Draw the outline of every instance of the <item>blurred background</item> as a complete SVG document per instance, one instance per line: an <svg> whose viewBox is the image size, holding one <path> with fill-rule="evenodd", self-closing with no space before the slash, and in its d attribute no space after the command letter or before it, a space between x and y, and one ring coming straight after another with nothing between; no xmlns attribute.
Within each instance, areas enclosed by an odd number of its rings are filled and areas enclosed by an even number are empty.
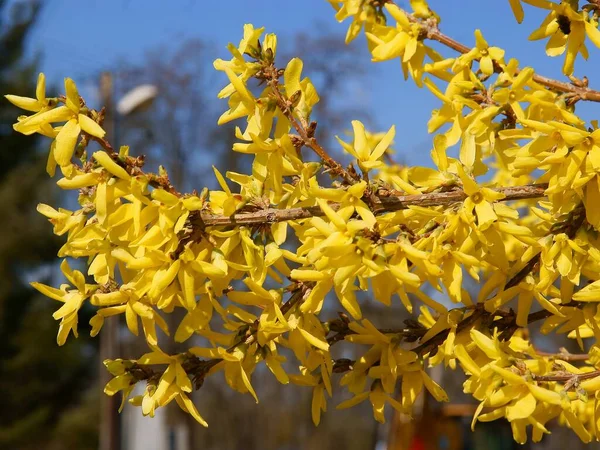
<svg viewBox="0 0 600 450"><path fill-rule="evenodd" d="M334 155L340 152L333 136L344 134L353 119L362 119L371 131L385 131L394 123L397 128L395 161L404 164L429 165L430 140L425 125L438 101L409 82L404 84L398 62L372 65L362 37L348 47L343 42L347 24L336 24L332 7L324 0L232 0L228 1L92 0L0 0L0 93L32 96L39 71L47 75L49 97L62 91L63 76L73 78L90 107L109 107L108 131L113 144L129 144L134 155L145 154L151 169L163 163L179 191L216 187L211 165L221 170L248 171L250 159L231 151L235 123L218 128L215 123L227 104L215 97L226 81L211 66L216 57L228 59L227 42L239 42L245 22L278 34L278 67L297 55L304 60L304 75L312 78L321 98L313 117L319 122L318 138ZM412 421L392 415L384 426L374 422L368 403L342 412L333 408L343 397L335 396L317 429L310 419L310 390L278 384L272 375L256 372L253 381L261 402L231 391L216 375L193 398L211 426L206 430L175 408L165 408L153 419L143 418L139 410L127 405L121 417L115 414L116 405L101 394L104 372L99 361L118 347L116 355L135 358L146 351L146 346L122 332L113 344L89 338L88 320L94 312L82 309L79 339L70 338L63 348L56 346L57 323L50 317L57 306L28 287L32 279L58 284L56 253L62 242L51 234L51 227L35 209L37 202L74 206L54 185L44 172L48 141L14 134L11 126L20 112L2 98L0 102L0 208L5 218L0 225L0 449L88 449L113 450L270 449L277 450L342 448L346 450L397 449L514 449L508 423L478 424L474 434L469 429L474 403L462 394L461 377L433 373L447 389L453 402L442 407L423 397ZM559 77L562 61L545 58L542 45L526 42L527 34L542 18L528 15L526 27L517 27L507 1L489 2L483 10L480 0L430 1L432 7L441 15L443 31L470 45L475 27L480 27L491 45L505 46L508 57L517 57L546 75ZM383 327L396 326L408 317L398 303L390 309L369 301L364 314ZM533 449L578 448L579 442L570 431L561 429ZM140 86L152 93L144 102L116 108ZM599 68L593 59L577 75L591 75ZM538 346L551 348L554 343L543 339ZM593 118L593 109L582 113Z"/></svg>

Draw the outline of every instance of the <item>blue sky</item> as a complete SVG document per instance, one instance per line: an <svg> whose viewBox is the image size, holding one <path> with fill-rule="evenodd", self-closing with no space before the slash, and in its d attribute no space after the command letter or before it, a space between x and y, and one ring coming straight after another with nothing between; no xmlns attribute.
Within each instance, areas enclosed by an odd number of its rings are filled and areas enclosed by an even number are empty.
<svg viewBox="0 0 600 450"><path fill-rule="evenodd" d="M281 41L299 31L309 31L318 23L325 23L343 39L348 23L338 24L333 17L333 10L325 0L226 0L221 1L195 0L53 0L47 2L30 43L30 51L40 51L43 56L41 67L51 82L59 84L65 75L74 78L82 88L82 92L93 94L96 72L108 69L119 59L137 60L141 58L145 51L164 44L176 46L178 41L194 36L208 40L224 51L219 56L227 57L226 43L239 41L244 23L265 26L269 32L276 32ZM544 55L543 43L527 42L527 36L542 21L543 13L525 5L526 17L523 25L516 24L506 0L485 1L475 0L430 0L430 6L442 17L441 30L467 45L474 45L473 31L479 27L490 44L506 48L506 58L516 57L525 65L531 65L541 74L561 78L562 57L550 59ZM383 131L393 124L397 127L396 148L403 153L403 160L412 164L425 165L429 163L430 138L427 133L426 124L431 112L440 103L425 90L420 90L410 81L404 83L398 60L378 64L376 76L367 78L360 95L376 113L376 123ZM591 62L576 65L576 76L588 75L594 85L593 73L600 73L596 49L590 48ZM595 118L593 107L585 106L584 118ZM365 45L362 36L351 45ZM215 95L222 86L213 86ZM305 67L305 73L310 77L310 67Z"/></svg>

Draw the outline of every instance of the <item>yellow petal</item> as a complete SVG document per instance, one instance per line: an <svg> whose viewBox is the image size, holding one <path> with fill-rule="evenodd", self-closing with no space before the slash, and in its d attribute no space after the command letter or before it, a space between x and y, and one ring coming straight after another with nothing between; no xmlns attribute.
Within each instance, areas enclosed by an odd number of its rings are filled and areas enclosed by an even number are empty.
<svg viewBox="0 0 600 450"><path fill-rule="evenodd" d="M563 405L561 395L557 392L532 384L526 384L536 399L542 402L559 406Z"/></svg>
<svg viewBox="0 0 600 450"><path fill-rule="evenodd" d="M585 444L591 442L592 438L590 434L584 426L579 418L572 412L568 410L564 410L563 413L569 425L572 429Z"/></svg>
<svg viewBox="0 0 600 450"><path fill-rule="evenodd" d="M45 77L44 73L39 73L37 82L36 87L36 97L39 102L44 102L45 100L45 94L46 88Z"/></svg>
<svg viewBox="0 0 600 450"><path fill-rule="evenodd" d="M85 187L92 186L98 184L100 178L100 174L91 172L89 173L83 173L75 176L71 178L62 178L57 181L57 185L63 189L79 189Z"/></svg>
<svg viewBox="0 0 600 450"><path fill-rule="evenodd" d="M257 404L258 403L259 403L258 397L251 384L249 378L247 374L240 363L240 373L243 383L254 398Z"/></svg>
<svg viewBox="0 0 600 450"><path fill-rule="evenodd" d="M493 340L486 336L478 330L472 329L470 332L471 337L476 344L478 348L484 352L489 358L494 359L498 359L502 356L495 345Z"/></svg>
<svg viewBox="0 0 600 450"><path fill-rule="evenodd" d="M292 96L297 91L301 90L300 79L301 74L303 67L303 63L301 59L297 58L292 58L286 67L284 74L285 88L286 94L288 98Z"/></svg>
<svg viewBox="0 0 600 450"><path fill-rule="evenodd" d="M385 3L385 7L390 15L397 21L401 28L405 29L410 27L410 23L405 13L398 6L393 3Z"/></svg>
<svg viewBox="0 0 600 450"><path fill-rule="evenodd" d="M54 149L54 157L58 165L62 167L66 166L70 164L81 129L76 119L71 119L63 126L56 138L56 145Z"/></svg>
<svg viewBox="0 0 600 450"><path fill-rule="evenodd" d="M359 394L347 400L342 402L336 406L336 409L346 409L354 406L357 405L365 400L369 397L369 392L367 391Z"/></svg>
<svg viewBox="0 0 600 450"><path fill-rule="evenodd" d="M152 281L152 286L148 294L151 298L155 298L157 296L165 289L171 284L177 275L181 264L181 260L177 260L170 264L168 268L159 270L154 277Z"/></svg>
<svg viewBox="0 0 600 450"><path fill-rule="evenodd" d="M36 99L25 97L13 95L5 95L5 98L14 105L22 109L29 111L35 112L40 111L41 107L39 103Z"/></svg>
<svg viewBox="0 0 600 450"><path fill-rule="evenodd" d="M524 419L530 416L535 410L536 404L536 400L532 393L529 393L519 399L512 405L506 407L506 419L512 422L513 420Z"/></svg>
<svg viewBox="0 0 600 450"><path fill-rule="evenodd" d="M320 281L324 280L330 277L325 273L320 271L307 269L293 269L290 274L290 278L294 280L303 281Z"/></svg>
<svg viewBox="0 0 600 450"><path fill-rule="evenodd" d="M47 123L62 122L68 120L72 117L72 111L65 106L61 106L47 111L40 112L21 121L13 125L14 130L27 135L29 135L41 131L41 126Z"/></svg>
<svg viewBox="0 0 600 450"><path fill-rule="evenodd" d="M360 307L356 298L355 292L351 287L343 291L336 288L336 293L341 304L350 314L356 321L362 318L362 315Z"/></svg>
<svg viewBox="0 0 600 450"><path fill-rule="evenodd" d="M390 145L394 138L395 134L395 126L392 126L381 140L374 149L369 157L370 160L376 160L381 157Z"/></svg>
<svg viewBox="0 0 600 450"><path fill-rule="evenodd" d="M485 229L493 222L497 220L497 216L491 204L487 201L483 201L475 205L475 210L477 214L478 222L480 228Z"/></svg>
<svg viewBox="0 0 600 450"><path fill-rule="evenodd" d="M177 397L175 398L177 402L181 409L187 412L199 423L205 427L209 427L207 423L200 415L198 411L193 403L191 399L182 393Z"/></svg>
<svg viewBox="0 0 600 450"><path fill-rule="evenodd" d="M105 132L100 125L93 120L87 116L79 113L78 117L78 121L80 125L82 130L91 135L100 138L104 138Z"/></svg>
<svg viewBox="0 0 600 450"><path fill-rule="evenodd" d="M522 22L524 17L524 13L523 8L521 4L521 0L509 0L509 3L512 11L518 23Z"/></svg>
<svg viewBox="0 0 600 450"><path fill-rule="evenodd" d="M298 328L299 331L306 341L315 347L325 351L329 351L329 345L328 343L319 339L302 328Z"/></svg>
<svg viewBox="0 0 600 450"><path fill-rule="evenodd" d="M567 50L563 67L563 73L566 75L571 75L574 70L574 65L577 55L580 51L580 49L584 42L585 36L585 29L584 25L573 21L571 21L571 32L568 39L567 46Z"/></svg>
<svg viewBox="0 0 600 450"><path fill-rule="evenodd" d="M407 372L403 374L401 391L402 393L402 403L403 407L407 409L411 408L420 392L422 391L423 383L423 379L420 371L415 371L411 372Z"/></svg>
<svg viewBox="0 0 600 450"><path fill-rule="evenodd" d="M80 109L80 103L79 94L75 82L70 78L65 78L65 83L64 81L65 86L66 96L66 106L71 110L76 113L78 113Z"/></svg>
<svg viewBox="0 0 600 450"><path fill-rule="evenodd" d="M246 108L252 108L254 105L254 97L247 88L243 81L230 69L227 66L224 71L237 92L240 96Z"/></svg>
<svg viewBox="0 0 600 450"><path fill-rule="evenodd" d="M94 159L108 171L108 172L117 177L124 180L128 180L132 177L126 172L126 170L120 166L104 151L98 151L93 154Z"/></svg>
<svg viewBox="0 0 600 450"><path fill-rule="evenodd" d="M329 206L327 202L321 199L316 199L319 206L324 213L331 222L337 227L343 231L346 227L346 223L344 219L336 212L335 212L331 206Z"/></svg>
<svg viewBox="0 0 600 450"><path fill-rule="evenodd" d="M59 301L64 302L65 293L59 289L54 288L43 284L38 282L31 282L30 285L44 295L55 300Z"/></svg>
<svg viewBox="0 0 600 450"><path fill-rule="evenodd" d="M311 405L311 414L313 422L317 427L320 422L320 417L321 413L322 405L325 399L324 394L324 385L320 384L314 387Z"/></svg>
<svg viewBox="0 0 600 450"><path fill-rule="evenodd" d="M494 70L493 62L490 56L485 56L481 58L480 63L480 68L482 73L489 76L489 75L493 74Z"/></svg>
<svg viewBox="0 0 600 450"><path fill-rule="evenodd" d="M600 32L597 27L592 24L592 23L585 21L585 31L590 40L593 42L596 47L600 48Z"/></svg>
<svg viewBox="0 0 600 450"><path fill-rule="evenodd" d="M352 125L354 133L354 148L357 155L359 159L364 160L368 160L368 147L366 135L364 125L358 120L352 121Z"/></svg>
<svg viewBox="0 0 600 450"><path fill-rule="evenodd" d="M600 188L597 175L588 182L585 188L585 193L584 202L586 213L586 219L596 230L600 230Z"/></svg>
<svg viewBox="0 0 600 450"><path fill-rule="evenodd" d="M445 402L449 401L448 396L444 390L432 379L429 376L425 371L421 371L421 375L423 380L423 382L426 388L435 399L439 402Z"/></svg>
<svg viewBox="0 0 600 450"><path fill-rule="evenodd" d="M491 369L495 372L499 374L507 383L514 385L522 385L526 384L525 379L512 371L495 365L490 365Z"/></svg>
<svg viewBox="0 0 600 450"><path fill-rule="evenodd" d="M480 377L481 371L479 367L471 357L466 350L462 344L457 344L454 349L454 353L459 360L464 369L469 372L473 375Z"/></svg>

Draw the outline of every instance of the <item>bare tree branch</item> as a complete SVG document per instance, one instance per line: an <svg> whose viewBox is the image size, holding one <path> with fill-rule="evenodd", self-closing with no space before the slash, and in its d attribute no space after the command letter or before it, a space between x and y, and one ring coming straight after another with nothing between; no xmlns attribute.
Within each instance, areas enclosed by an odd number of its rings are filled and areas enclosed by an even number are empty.
<svg viewBox="0 0 600 450"><path fill-rule="evenodd" d="M575 84L563 82L534 73L532 80L555 91L572 94L582 100L600 102L600 91L595 90L587 87L587 81ZM471 48L446 35L439 30L437 22L434 20L422 21L416 18L405 10L400 8L407 16L411 22L419 24L423 33L430 39L438 42L460 53L464 54L469 52ZM495 72L501 72L502 68L495 63Z"/></svg>
<svg viewBox="0 0 600 450"><path fill-rule="evenodd" d="M255 212L234 214L230 216L218 215L203 212L200 218L205 226L248 225L256 225L303 219L325 215L319 206L285 209L269 208ZM407 209L411 206L427 207L448 205L463 201L468 197L463 190L455 190L450 192L432 193L417 195L400 195L388 196L378 195L379 201L372 209L375 214ZM500 201L505 201L540 198L545 196L546 183L519 186L495 188L494 191L504 194L506 196ZM330 203L332 209L337 210L342 206L338 203Z"/></svg>

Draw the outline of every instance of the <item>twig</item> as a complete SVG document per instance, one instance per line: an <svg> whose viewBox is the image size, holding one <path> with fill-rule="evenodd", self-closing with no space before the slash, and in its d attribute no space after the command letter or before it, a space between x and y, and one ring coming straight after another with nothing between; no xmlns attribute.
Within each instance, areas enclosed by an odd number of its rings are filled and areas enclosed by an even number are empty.
<svg viewBox="0 0 600 450"><path fill-rule="evenodd" d="M218 215L202 212L201 217L204 226L249 225L254 225L304 219L324 215L323 211L317 206L300 208L280 209L269 208L255 212L234 214L230 216ZM417 206L426 207L447 205L463 201L467 196L462 189L448 192L432 193L416 195L378 196L379 201L373 208L373 212L377 214L407 209L411 206ZM492 190L506 195L501 201L505 201L540 198L545 196L544 192L547 187L546 183L520 186L496 188ZM337 210L342 206L338 203L330 203L332 209Z"/></svg>
<svg viewBox="0 0 600 450"><path fill-rule="evenodd" d="M516 315L512 308L509 312L503 311L486 312L481 303L473 307L473 313L461 321L457 326L457 333L466 329L480 319L485 323L486 321L489 329L497 328L500 333L499 339L504 340L509 339L519 327L516 323ZM425 342L411 350L422 355L432 351L448 337L450 330L449 328L438 333ZM527 323L530 324L547 318L553 315L549 310L541 310L529 314ZM563 307L576 307L580 306L580 302L572 301L559 306ZM501 316L499 319L491 320L496 316Z"/></svg>
<svg viewBox="0 0 600 450"><path fill-rule="evenodd" d="M597 371L587 372L582 374L566 373L562 375L532 375L533 380L540 382L570 382L574 380L574 379L578 381L594 378L600 376L600 370L595 370Z"/></svg>
<svg viewBox="0 0 600 450"><path fill-rule="evenodd" d="M555 91L566 93L570 93L584 100L596 102L600 102L600 91L595 90L582 85L580 86L565 82L560 81L540 75L534 73L532 80ZM439 29L434 21L425 22L421 21L405 10L400 8L406 15L411 22L419 24L424 34L430 39L438 42L460 53L464 54L470 52L471 48L442 33ZM495 63L495 72L501 72L502 68Z"/></svg>
<svg viewBox="0 0 600 450"><path fill-rule="evenodd" d="M205 360L199 358L191 354L186 354L186 359L182 366L188 375L192 377L196 389L199 389L202 385L205 377L210 369L222 361L220 358L216 358ZM281 306L281 312L285 315L295 306L309 294L311 288L306 284L297 284L297 288L292 294L290 298ZM137 382L161 376L162 372L156 371L149 366L136 363L132 368L128 369L129 373L134 376ZM253 327L249 327L247 333L226 350L230 353L243 344L249 345L255 343L256 339L257 324Z"/></svg>
<svg viewBox="0 0 600 450"><path fill-rule="evenodd" d="M586 216L583 204L580 204L570 212L568 217L562 222L557 223L550 231L548 235L564 233L572 240L575 236L575 235L584 222ZM541 254L538 253L514 276L507 283L504 289L508 289L519 284L524 278L538 266Z"/></svg>
<svg viewBox="0 0 600 450"><path fill-rule="evenodd" d="M108 140L91 135L89 135L91 139L99 144L107 153L111 154L116 153L114 149Z"/></svg>
<svg viewBox="0 0 600 450"><path fill-rule="evenodd" d="M589 360L590 356L588 353L580 354L572 354L562 347L558 353L554 353L541 351L535 348L535 353L540 356L567 361L584 361Z"/></svg>
<svg viewBox="0 0 600 450"><path fill-rule="evenodd" d="M176 196L180 197L181 193L177 191L170 181L167 175L158 175L153 173L145 172L141 169L144 163L145 157L142 155L138 157L129 157L121 158L119 154L108 140L91 135L84 132L84 141L86 146L90 139L98 143L117 164L122 167L132 176L146 176L151 186L155 188L160 188ZM100 113L100 125L104 117L104 107ZM85 104L84 100L81 99L84 106Z"/></svg>
<svg viewBox="0 0 600 450"><path fill-rule="evenodd" d="M476 304L474 313L461 321L457 328L457 332L466 328L465 323L469 326L481 317L493 318L494 316L503 315L500 319L489 324L490 328L498 326L500 333L499 339L504 340L509 339L519 327L516 323L516 314L511 310L509 314L502 314L498 311L490 313L482 309L482 304ZM549 235L555 234L564 233L572 240L579 229L583 224L586 216L583 204L580 204L570 212L565 220L557 223L550 230ZM514 276L505 284L504 289L508 289L519 284L529 273L537 267L540 260L540 254L538 253ZM440 332L413 350L421 354L425 354L433 350L447 338L450 331L451 330L447 329ZM528 315L528 324L550 317L552 313L546 310L541 310ZM567 306L578 307L580 303L572 301L560 306Z"/></svg>
<svg viewBox="0 0 600 450"><path fill-rule="evenodd" d="M384 329L378 329L379 332L385 335L388 334L392 334L406 342L414 342L424 335L428 330L424 327L412 327L408 326L404 328ZM349 328L347 323L343 326L339 327L339 320L337 320L338 326L334 331L336 333L327 337L327 342L330 346L344 340L346 336L358 334Z"/></svg>
<svg viewBox="0 0 600 450"><path fill-rule="evenodd" d="M507 282L504 288L505 290L517 285L530 273L538 266L540 259L540 253L538 253L528 261L526 265L514 276Z"/></svg>
<svg viewBox="0 0 600 450"><path fill-rule="evenodd" d="M425 342L412 349L412 351L420 355L430 353L430 356L434 356L439 345L446 340L451 330L449 328L438 333ZM459 322L456 329L456 334L466 329L476 322L476 321L485 316L490 316L492 315L483 309L483 304L478 304L471 314Z"/></svg>
<svg viewBox="0 0 600 450"><path fill-rule="evenodd" d="M294 117L292 103L288 98L287 100L279 89L279 84L277 76L278 70L265 71L268 74L272 74L269 78L269 84L272 89L272 93L277 102L278 107L285 116L290 122L298 134L304 145L312 149L316 155L320 158L331 171L333 173L342 177L346 183L351 185L356 183L358 179L354 177L342 167L340 163L333 159L319 143L313 135L314 131L314 127L311 128L311 133L307 132L307 127L302 124Z"/></svg>

